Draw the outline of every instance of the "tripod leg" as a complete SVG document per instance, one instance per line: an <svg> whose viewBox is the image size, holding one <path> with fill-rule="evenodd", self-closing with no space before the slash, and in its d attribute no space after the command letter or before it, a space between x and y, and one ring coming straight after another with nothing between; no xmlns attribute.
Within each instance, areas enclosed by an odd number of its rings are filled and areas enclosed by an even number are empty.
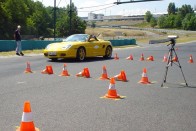
<svg viewBox="0 0 196 131"><path fill-rule="evenodd" d="M163 87L163 83L167 82L166 81L168 70L172 57L171 59L172 56L171 51L170 49L169 51L168 55L169 54L167 63L166 68L166 69L163 81L161 85L161 87Z"/></svg>
<svg viewBox="0 0 196 131"><path fill-rule="evenodd" d="M177 61L179 65L179 67L182 73L182 75L184 79L186 86L188 86L188 84L185 78L185 76L183 72L182 68L179 61L176 51L174 50L175 55L176 55L178 60Z"/></svg>

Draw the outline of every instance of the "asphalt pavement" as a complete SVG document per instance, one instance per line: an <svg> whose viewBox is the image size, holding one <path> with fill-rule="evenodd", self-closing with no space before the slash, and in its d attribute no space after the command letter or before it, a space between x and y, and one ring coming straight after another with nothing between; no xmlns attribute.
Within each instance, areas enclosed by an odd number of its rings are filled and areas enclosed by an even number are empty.
<svg viewBox="0 0 196 131"><path fill-rule="evenodd" d="M165 71L166 63L162 62L164 55L167 54L169 47L164 44L154 44L156 45L141 44L135 48L123 48L114 50L113 54L117 53L120 59L116 60L112 59L106 60L100 57L87 59L85 62L78 62L72 59L53 62L49 60L42 55L33 55L17 56L5 58L0 57L0 101L1 105L0 110L0 131L14 131L20 124L23 111L23 107L24 101L29 100L31 104L31 108L33 115L33 120L36 127L43 131L107 131L171 131L196 131L196 63L192 64L188 63L190 53L196 60L196 42L186 44L177 44L175 48L186 80L189 86L185 86L180 68L174 64L168 71L167 82L161 87ZM112 77L120 73L121 70L125 70L128 82L116 81L115 86L118 94L122 96L127 96L123 99L117 100L104 99L100 98L106 94L108 90L109 84L109 80L98 80L102 73L102 67L106 65L108 76ZM142 76L143 67L147 69L147 75L152 84L145 85L138 83ZM90 72L91 78L78 78L74 76L87 66ZM71 75L70 77L60 77L59 75L62 71L64 62L66 63L68 71ZM50 75L40 73L48 65L52 65L54 74ZM29 74L25 74L26 62L30 62L33 73ZM139 61L142 53L145 59L149 56L154 56L154 61ZM134 61L124 59L132 53Z"/></svg>

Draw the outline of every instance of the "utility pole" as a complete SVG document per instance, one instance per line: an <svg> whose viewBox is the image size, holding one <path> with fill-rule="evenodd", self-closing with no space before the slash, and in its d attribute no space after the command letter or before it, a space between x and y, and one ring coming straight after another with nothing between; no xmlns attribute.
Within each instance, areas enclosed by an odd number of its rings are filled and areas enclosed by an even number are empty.
<svg viewBox="0 0 196 131"><path fill-rule="evenodd" d="M69 35L73 34L72 33L72 0L70 0L70 8L69 13L70 17L69 26Z"/></svg>
<svg viewBox="0 0 196 131"><path fill-rule="evenodd" d="M54 41L56 37L56 0L54 0L54 24L53 22L54 26Z"/></svg>

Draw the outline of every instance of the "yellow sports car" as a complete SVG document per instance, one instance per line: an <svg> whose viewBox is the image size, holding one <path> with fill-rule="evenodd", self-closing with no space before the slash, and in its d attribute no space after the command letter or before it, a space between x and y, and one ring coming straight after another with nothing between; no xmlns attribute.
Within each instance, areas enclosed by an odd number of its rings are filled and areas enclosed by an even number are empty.
<svg viewBox="0 0 196 131"><path fill-rule="evenodd" d="M112 54L112 45L110 41L106 41L99 39L96 38L96 36L85 34L76 34L68 37L62 42L56 43L52 43L48 45L47 46L44 50L43 52L45 57L46 57L54 61L58 59L59 58L75 58L80 61L83 61L87 57L103 56L105 58L111 58Z"/></svg>

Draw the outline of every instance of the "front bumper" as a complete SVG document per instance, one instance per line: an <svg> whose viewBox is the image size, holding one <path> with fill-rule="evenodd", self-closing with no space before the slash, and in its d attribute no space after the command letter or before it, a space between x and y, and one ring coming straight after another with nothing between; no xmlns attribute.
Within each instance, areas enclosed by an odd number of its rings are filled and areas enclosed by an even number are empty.
<svg viewBox="0 0 196 131"><path fill-rule="evenodd" d="M76 50L72 49L74 50L57 51L49 50L44 50L43 52L45 57L50 58L76 58Z"/></svg>

